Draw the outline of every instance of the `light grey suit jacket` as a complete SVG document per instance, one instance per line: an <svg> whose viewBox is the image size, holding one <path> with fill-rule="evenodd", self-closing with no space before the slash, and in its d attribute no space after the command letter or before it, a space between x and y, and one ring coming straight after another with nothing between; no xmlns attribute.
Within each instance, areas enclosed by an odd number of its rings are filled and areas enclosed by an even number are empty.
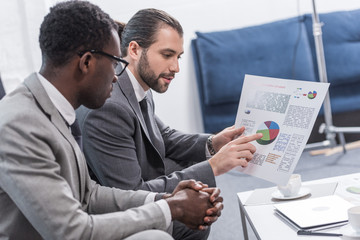
<svg viewBox="0 0 360 240"><path fill-rule="evenodd" d="M195 179L206 183L211 187L215 186L215 179L210 164L206 161L205 148L206 141L209 135L205 134L184 134L165 125L154 113L154 104L150 90L148 96L156 122L162 136L165 153L155 147L151 141L134 91L128 75L124 73L114 85L112 95L100 109L92 110L81 107L77 110L77 117L81 126L83 135L84 152L89 165L102 185L127 189L140 189L161 192L171 192L182 179ZM180 171L177 171L165 176L165 157L186 164L195 164ZM177 110L172 108L169 113Z"/></svg>
<svg viewBox="0 0 360 240"><path fill-rule="evenodd" d="M144 191L127 191L99 186L89 178L85 159L64 121L52 103L38 79L36 74L32 74L14 91L0 101L0 239L121 239L134 233L147 229L158 229L165 230L165 218L159 206L155 203L147 204L138 208L133 208L143 204L148 193Z"/></svg>

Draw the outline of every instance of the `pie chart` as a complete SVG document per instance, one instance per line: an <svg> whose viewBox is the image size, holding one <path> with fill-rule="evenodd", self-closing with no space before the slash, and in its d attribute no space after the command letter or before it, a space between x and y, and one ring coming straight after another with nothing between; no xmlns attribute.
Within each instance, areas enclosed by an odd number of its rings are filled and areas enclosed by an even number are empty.
<svg viewBox="0 0 360 240"><path fill-rule="evenodd" d="M314 99L316 97L317 93L316 91L310 91L308 94L308 98L310 99Z"/></svg>
<svg viewBox="0 0 360 240"><path fill-rule="evenodd" d="M279 126L276 122L272 121L266 121L260 125L256 133L262 133L263 135L264 136L260 139L256 140L259 144L263 145L267 145L271 143L275 140L279 133L279 130L280 132Z"/></svg>

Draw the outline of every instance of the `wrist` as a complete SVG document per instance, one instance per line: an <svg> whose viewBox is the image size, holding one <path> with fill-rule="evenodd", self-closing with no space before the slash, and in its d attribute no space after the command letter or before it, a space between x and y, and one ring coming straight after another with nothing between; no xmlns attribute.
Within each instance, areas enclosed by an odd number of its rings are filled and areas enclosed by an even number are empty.
<svg viewBox="0 0 360 240"><path fill-rule="evenodd" d="M218 176L220 175L217 168L216 161L216 156L211 158L208 160L208 161L213 172L214 176Z"/></svg>
<svg viewBox="0 0 360 240"><path fill-rule="evenodd" d="M213 145L213 139L214 135L210 135L212 136L209 136L206 143L207 145L207 147L211 156L215 155L216 153L216 151Z"/></svg>
<svg viewBox="0 0 360 240"><path fill-rule="evenodd" d="M172 194L168 193L164 193L166 194L162 195L162 199L166 199L172 196Z"/></svg>
<svg viewBox="0 0 360 240"><path fill-rule="evenodd" d="M183 212L179 206L179 205L175 199L171 197L167 198L165 200L168 204L170 209L172 220L179 220L182 216Z"/></svg>

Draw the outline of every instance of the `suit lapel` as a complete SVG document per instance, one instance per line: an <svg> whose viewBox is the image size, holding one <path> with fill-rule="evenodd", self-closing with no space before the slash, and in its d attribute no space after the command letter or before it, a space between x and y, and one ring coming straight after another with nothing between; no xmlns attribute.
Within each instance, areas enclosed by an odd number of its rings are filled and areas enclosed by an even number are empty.
<svg viewBox="0 0 360 240"><path fill-rule="evenodd" d="M129 104L135 113L135 114L140 122L143 129L148 139L150 140L150 137L144 120L142 116L141 110L137 101L136 96L129 78L126 71L119 77L119 78L117 82L118 85L121 91L122 91L124 95L127 99Z"/></svg>
<svg viewBox="0 0 360 240"><path fill-rule="evenodd" d="M53 124L63 136L70 144L73 150L76 157L76 162L78 169L79 182L80 192L80 196L81 200L84 196L85 192L86 172L85 160L80 148L72 135L64 120L51 101L45 90L36 75L36 72L25 79L24 83L31 92L38 103Z"/></svg>
<svg viewBox="0 0 360 240"><path fill-rule="evenodd" d="M129 77L125 71L119 78L117 82L118 85L120 89L123 93L124 95L127 99L129 104L133 110L136 116L139 121L142 128L148 140L151 144L154 149L159 155L162 159L165 157L165 151L162 151L156 148L151 139L146 124L142 115L140 107L138 102L132 85ZM162 155L160 151L164 153ZM152 97L150 96L151 97L151 101L152 101Z"/></svg>

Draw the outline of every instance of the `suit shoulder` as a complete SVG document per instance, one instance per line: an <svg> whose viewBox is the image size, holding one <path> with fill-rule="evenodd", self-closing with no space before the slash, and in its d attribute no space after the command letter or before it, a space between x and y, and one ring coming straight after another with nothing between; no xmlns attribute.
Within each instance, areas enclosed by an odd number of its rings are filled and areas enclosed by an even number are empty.
<svg viewBox="0 0 360 240"><path fill-rule="evenodd" d="M24 85L20 86L12 92L5 96L0 102L0 120L14 121L17 119L27 119L29 120L39 116L39 113L43 113L41 109L36 102L32 94L28 91Z"/></svg>

